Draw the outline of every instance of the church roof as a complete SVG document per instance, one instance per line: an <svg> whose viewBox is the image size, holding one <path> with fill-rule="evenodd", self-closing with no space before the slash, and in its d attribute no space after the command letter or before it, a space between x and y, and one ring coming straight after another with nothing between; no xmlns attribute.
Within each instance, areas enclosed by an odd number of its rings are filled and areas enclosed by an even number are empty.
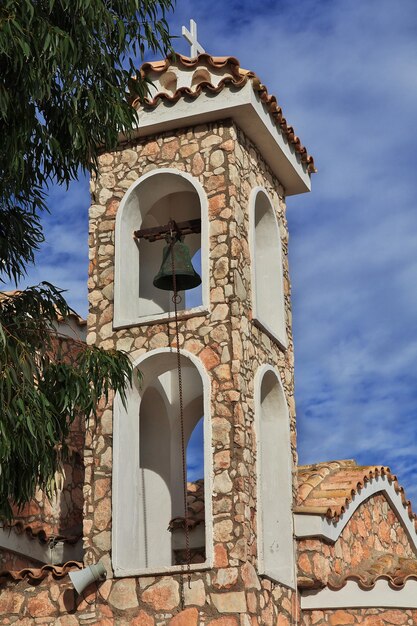
<svg viewBox="0 0 417 626"><path fill-rule="evenodd" d="M338 590L345 586L349 580L354 580L362 589L370 589L374 587L377 581L383 579L387 580L392 588L401 589L409 579L417 580L417 560L414 558L406 558L391 553L375 551L370 558L362 560L358 566L347 570L339 575L333 572L329 578L328 585L331 589Z"/></svg>
<svg viewBox="0 0 417 626"><path fill-rule="evenodd" d="M193 520L195 526L205 521L204 485L204 479L199 479L194 482L187 482L187 495L188 513L189 519Z"/></svg>
<svg viewBox="0 0 417 626"><path fill-rule="evenodd" d="M238 59L232 56L214 57L205 53L192 58L177 54L160 61L144 63L141 68L141 75L151 80L154 84L150 89L151 95L142 102L137 98L133 100L133 105L137 107L141 106L145 109L154 109L162 102L173 104L181 99L192 101L198 99L201 94L217 95L226 89L236 91L242 89L249 81L255 93L266 108L274 125L278 128L287 141L292 147L310 174L316 171L313 158L302 144L293 127L289 125L275 96L268 93L268 89L254 72L241 68ZM194 70L190 83L186 86L177 84L177 70Z"/></svg>
<svg viewBox="0 0 417 626"><path fill-rule="evenodd" d="M204 479L199 479L193 482L187 482L187 501L188 525L191 530L200 524L205 522L205 512L204 489ZM184 517L176 517L170 521L169 527L171 531L184 528Z"/></svg>
<svg viewBox="0 0 417 626"><path fill-rule="evenodd" d="M413 513L410 501L406 498L404 490L399 484L396 475L392 474L389 467L383 466L360 466L353 460L341 460L302 466L298 466L298 500L294 512L299 513L322 515L335 521L345 512L345 508L366 485L380 476L385 477L394 488L397 494L401 495L402 504L406 508L409 518L413 520L417 531L417 516Z"/></svg>

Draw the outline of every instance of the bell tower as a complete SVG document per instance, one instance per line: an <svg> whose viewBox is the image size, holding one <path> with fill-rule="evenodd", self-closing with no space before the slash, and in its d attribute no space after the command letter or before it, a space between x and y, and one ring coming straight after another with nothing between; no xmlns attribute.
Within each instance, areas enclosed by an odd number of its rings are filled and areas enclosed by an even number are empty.
<svg viewBox="0 0 417 626"><path fill-rule="evenodd" d="M309 191L314 163L285 119L277 102L255 74L242 68L234 57L212 57L204 53L193 58L181 57L143 65L142 71L152 82L152 94L146 102L137 104L139 124L132 137L113 152L101 155L99 174L92 184L94 202L90 211L90 257L88 341L104 347L127 350L141 376L129 391L126 405L117 397L105 407L87 451L86 519L85 526L87 560L104 562L110 581L110 605L122 588L133 590L125 619L140 617L143 624L165 623L221 626L220 618L228 616L227 626L290 625L297 612L292 506L294 494L295 418L288 242L285 196ZM173 242L183 245L200 280L180 282L176 301L170 288L172 275L183 263L173 254ZM189 440L200 432L200 445L192 460L200 474L185 485L184 467L191 464Z"/></svg>

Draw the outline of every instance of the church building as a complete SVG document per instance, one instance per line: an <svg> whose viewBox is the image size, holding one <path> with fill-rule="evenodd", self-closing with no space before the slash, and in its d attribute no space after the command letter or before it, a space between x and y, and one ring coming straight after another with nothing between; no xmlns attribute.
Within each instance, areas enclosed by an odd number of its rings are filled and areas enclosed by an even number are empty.
<svg viewBox="0 0 417 626"><path fill-rule="evenodd" d="M327 625L410 626L417 624L417 520L394 474L385 466L363 467L348 459L297 467L294 367L286 196L310 192L314 161L286 119L277 101L255 73L241 68L235 57L213 57L197 48L191 58L179 55L143 65L142 74L153 83L147 101L135 103L139 124L131 135L121 137L117 150L101 154L98 175L92 178L89 229L89 308L86 341L104 348L126 350L137 372L124 404L118 396L100 407L99 418L85 432L81 422L74 431L74 463L68 467L64 489L51 504L40 492L9 528L0 529L0 615L2 624L177 626L323 626ZM190 478L191 441L197 441L199 475ZM86 576L87 586L76 594L70 575Z"/></svg>

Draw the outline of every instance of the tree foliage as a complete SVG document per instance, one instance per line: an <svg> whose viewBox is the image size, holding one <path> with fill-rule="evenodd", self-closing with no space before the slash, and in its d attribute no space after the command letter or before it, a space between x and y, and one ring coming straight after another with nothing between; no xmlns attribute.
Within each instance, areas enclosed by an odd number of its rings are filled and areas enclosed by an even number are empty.
<svg viewBox="0 0 417 626"><path fill-rule="evenodd" d="M3 0L0 5L0 193L0 282L21 280L44 238L40 216L47 207L47 188L53 182L68 184L82 170L94 169L100 149L114 149L120 132L129 130L135 122L135 114L126 96L127 85L142 97L149 89L132 60L142 57L147 49L164 54L171 48L166 16L175 0ZM80 347L77 359L71 363L60 353L54 330L60 317L66 318L71 312L60 290L47 283L2 299L0 312L0 515L11 516L10 501L21 505L32 496L37 484L45 489L66 452L66 439L71 422L77 413L94 414L98 400L112 389L123 394L133 375L128 357L120 352L108 352L92 347Z"/></svg>
<svg viewBox="0 0 417 626"><path fill-rule="evenodd" d="M1 305L0 348L0 386L1 408L0 431L0 512L7 517L11 515L10 501L21 506L31 498L37 485L48 492L51 479L68 453L67 439L72 421L79 415L95 415L98 401L103 397L107 400L111 389L116 389L125 400L125 386L131 382L131 365L128 357L125 353L106 352L96 347L87 348L71 339L71 353L65 349L65 344L57 335L58 326L71 312L60 291L47 283L11 295L3 294Z"/></svg>
<svg viewBox="0 0 417 626"><path fill-rule="evenodd" d="M0 132L2 139L0 150L0 211L18 205L32 216L45 207L45 187L53 180L66 183L75 178L80 167L88 171L96 162L98 151L102 146L109 148L116 146L119 131L133 127L135 113L125 96L128 84L140 95L146 95L147 86L131 58L143 55L146 48L165 53L170 42L165 15L174 0L3 0L0 6ZM1 250L3 268L13 276L26 260L4 258ZM27 218L27 233L38 226Z"/></svg>

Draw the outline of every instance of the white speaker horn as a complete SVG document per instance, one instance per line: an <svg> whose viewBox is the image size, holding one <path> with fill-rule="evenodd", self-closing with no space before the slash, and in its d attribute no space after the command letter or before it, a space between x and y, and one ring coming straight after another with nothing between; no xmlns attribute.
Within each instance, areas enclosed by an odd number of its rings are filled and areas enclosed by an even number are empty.
<svg viewBox="0 0 417 626"><path fill-rule="evenodd" d="M78 594L81 595L84 590L92 583L99 580L104 580L106 577L106 570L104 566L101 562L89 566L79 571L75 571L69 572L69 576L74 587Z"/></svg>

